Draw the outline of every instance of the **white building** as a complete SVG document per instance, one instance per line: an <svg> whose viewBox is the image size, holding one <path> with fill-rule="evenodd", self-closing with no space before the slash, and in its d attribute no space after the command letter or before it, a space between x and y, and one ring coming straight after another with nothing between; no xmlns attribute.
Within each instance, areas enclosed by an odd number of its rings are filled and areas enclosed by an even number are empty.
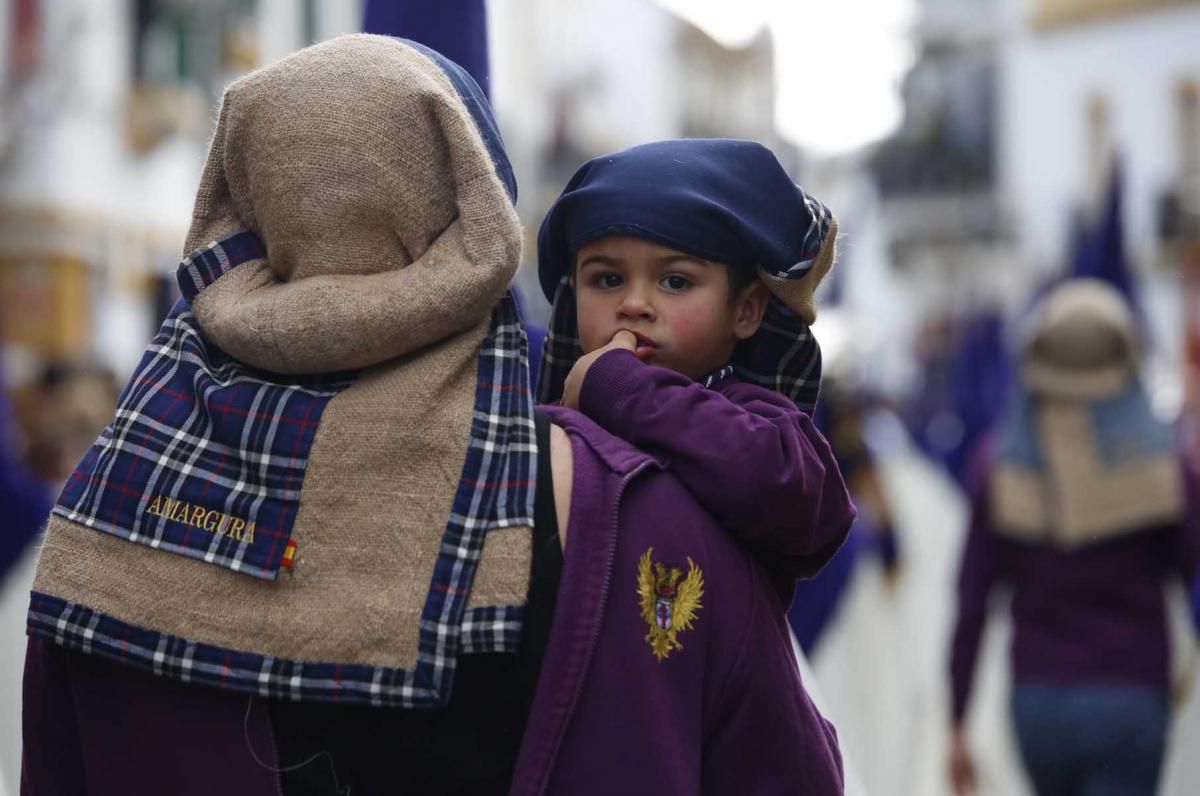
<svg viewBox="0 0 1200 796"><path fill-rule="evenodd" d="M1091 157L1096 147L1113 146L1121 157L1125 176L1126 233L1139 267L1147 268L1156 258L1159 239L1156 214L1161 198L1180 183L1186 149L1194 160L1200 156L1200 140L1180 141L1184 112L1196 113L1194 101L1189 112L1184 101L1186 87L1200 85L1200 4L1193 2L1113 2L1089 4L1048 0L1009 18L1010 31L1001 49L1003 76L1000 95L999 169L1001 184L1020 219L1017 241L1023 255L1042 265L1062 259L1071 211L1094 191ZM1093 5L1111 7L1108 13L1086 12Z"/></svg>
<svg viewBox="0 0 1200 796"><path fill-rule="evenodd" d="M161 0L162 19L143 28L144 77L179 64L169 21L172 15L198 14L195 36L228 44L204 48L195 54L209 80L189 79L138 89L135 80L135 3L131 0L50 0L22 5L35 12L20 26L16 0L0 0L0 98L0 300L7 387L35 377L40 364L52 360L96 362L112 369L122 383L157 326L155 289L174 275L205 153L218 90L239 72L303 46L307 41L357 29L361 19L358 3L331 0L260 0L256 6L235 0L219 3ZM32 564L32 555L4 581L0 600L0 796L19 793L22 642ZM299 14L305 4L313 13Z"/></svg>
<svg viewBox="0 0 1200 796"><path fill-rule="evenodd" d="M1156 403L1164 412L1177 411L1182 395L1180 375L1182 312L1178 253L1166 238L1179 219L1172 217L1189 179L1194 187L1200 167L1200 6L1195 2L1155 2L1151 0L1109 0L1087 3L1064 0L1041 0L1030 8L1014 7L1002 52L1003 79L1000 96L999 179L1015 223L1016 242L1023 259L1044 273L1062 264L1072 215L1095 201L1107 156L1115 151L1123 168L1123 215L1129 263L1144 285L1143 302L1158 358L1151 373ZM1190 212L1193 220L1200 212L1193 197Z"/></svg>
<svg viewBox="0 0 1200 796"><path fill-rule="evenodd" d="M773 44L765 32L742 46L727 49L653 0L489 0L489 41L494 105L520 185L519 212L526 228L525 264L517 280L527 300L527 314L544 321L549 308L542 302L533 267L536 261L536 234L543 215L575 170L588 158L654 140L686 136L754 138L774 147L789 167L797 158L777 135L774 122L775 77Z"/></svg>
<svg viewBox="0 0 1200 796"><path fill-rule="evenodd" d="M7 89L0 136L0 299L3 305L10 367L17 381L27 376L20 364L49 360L91 360L111 368L121 379L131 370L158 322L157 291L174 270L186 228L220 89L238 74L317 40L359 29L361 3L332 0L224 0L206 5L188 0L161 0L150 5L151 13L139 22L132 0L35 2L31 25L19 30L16 0L0 2L10 53L24 49L31 53L16 69L17 56L4 58L0 81Z"/></svg>

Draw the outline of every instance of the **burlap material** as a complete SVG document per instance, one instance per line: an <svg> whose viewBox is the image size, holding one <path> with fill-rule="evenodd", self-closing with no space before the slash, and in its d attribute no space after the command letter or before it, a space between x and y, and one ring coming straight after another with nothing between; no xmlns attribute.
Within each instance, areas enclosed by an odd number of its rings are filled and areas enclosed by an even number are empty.
<svg viewBox="0 0 1200 796"><path fill-rule="evenodd" d="M1067 550L1098 542L1180 517L1184 509L1183 487L1177 462L1168 456L1137 459L1114 466L1107 466L1098 452L1086 409L1073 402L1057 402L1040 406L1036 416L1044 464L1042 472L1002 466L996 468L991 481L995 525L1002 533L1027 541L1048 540Z"/></svg>
<svg viewBox="0 0 1200 796"><path fill-rule="evenodd" d="M1135 376L1139 349L1135 322L1125 300L1111 287L1097 279L1074 279L1051 292L1040 305L1023 343L1022 376L1031 392L1065 400L1097 400L1112 396L1128 386Z"/></svg>
<svg viewBox="0 0 1200 796"><path fill-rule="evenodd" d="M203 291L192 306L201 327L218 347L249 364L276 373L312 373L365 367L355 383L329 401L312 446L292 536L298 547L295 565L274 582L256 579L94 532L56 516L51 521L33 589L91 607L128 623L223 647L298 661L334 661L411 669L416 660L418 625L469 444L480 350L491 312L520 261L520 224L478 133L446 75L425 56L393 39L355 34L311 47L235 82L226 93L197 198L185 254L239 228L250 228L267 244L268 260L240 265ZM515 528L488 535L469 605L521 605L527 587L530 557L529 529Z"/></svg>
<svg viewBox="0 0 1200 796"><path fill-rule="evenodd" d="M811 269L798 279L786 279L772 275L759 266L758 275L772 293L790 309L798 314L809 325L813 324L816 318L815 291L832 268L836 258L836 243L838 228L836 219L831 217L829 230Z"/></svg>
<svg viewBox="0 0 1200 796"><path fill-rule="evenodd" d="M1036 469L1001 459L994 468L990 483L994 523L999 532L1026 541L1048 540L1061 547L1069 549L1115 537L1182 516L1185 498L1177 461L1170 450L1152 451L1108 462L1099 449L1093 415L1094 406L1136 387L1138 345L1135 323L1129 308L1113 288L1097 280L1079 279L1063 284L1045 298L1024 341L1022 373L1033 407L1028 418L1042 465Z"/></svg>
<svg viewBox="0 0 1200 796"><path fill-rule="evenodd" d="M185 254L242 225L249 228L268 244L269 262L242 266L241 284L222 279L199 296L192 310L217 346L246 363L277 372L308 373L368 366L411 351L479 323L501 295L520 256L519 224L480 137L446 76L423 55L387 37L345 36L307 49L238 81L227 90L197 197Z"/></svg>

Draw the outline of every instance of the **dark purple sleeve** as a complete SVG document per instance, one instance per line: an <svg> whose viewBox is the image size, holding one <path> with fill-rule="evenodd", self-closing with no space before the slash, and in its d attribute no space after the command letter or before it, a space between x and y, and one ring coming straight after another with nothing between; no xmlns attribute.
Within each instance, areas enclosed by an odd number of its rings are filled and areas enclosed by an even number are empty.
<svg viewBox="0 0 1200 796"><path fill-rule="evenodd" d="M829 445L807 416L781 395L749 384L735 383L719 391L704 388L677 372L644 364L631 352L618 350L604 354L593 363L581 388L581 410L611 433L669 462L669 468L719 524L793 578L808 577L818 572L842 544L856 513Z"/></svg>
<svg viewBox="0 0 1200 796"><path fill-rule="evenodd" d="M1172 535L1170 546L1170 560L1185 583L1191 583L1200 573L1200 475L1185 463L1181 463L1181 470L1184 486L1185 503L1183 519Z"/></svg>
<svg viewBox="0 0 1200 796"><path fill-rule="evenodd" d="M1185 512L1182 522L1171 532L1167 552L1169 565L1177 571L1190 595L1193 622L1196 629L1200 634L1200 475L1185 460L1181 466L1185 497Z"/></svg>
<svg viewBox="0 0 1200 796"><path fill-rule="evenodd" d="M22 687L22 737L21 792L22 796L49 796L67 793L85 793L89 787L85 772L85 754L77 721L77 711L68 664L69 653L43 639L32 637L27 642L25 666Z"/></svg>
<svg viewBox="0 0 1200 796"><path fill-rule="evenodd" d="M952 638L950 667L951 681L952 716L956 723L963 719L971 687L980 642L986 619L990 590L1001 574L1002 558L1001 542L991 530L990 510L985 477L976 478L971 490L971 518L957 582L957 616Z"/></svg>

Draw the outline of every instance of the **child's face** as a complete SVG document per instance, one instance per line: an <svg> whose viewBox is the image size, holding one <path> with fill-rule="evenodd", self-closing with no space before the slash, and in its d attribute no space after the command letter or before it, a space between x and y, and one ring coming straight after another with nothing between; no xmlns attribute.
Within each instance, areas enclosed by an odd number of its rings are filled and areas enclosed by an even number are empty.
<svg viewBox="0 0 1200 796"><path fill-rule="evenodd" d="M732 300L726 265L697 258L647 240L623 236L607 236L585 245L577 254L573 283L577 304L579 333L584 354L608 344L619 330L628 330L638 337L639 356L651 364L675 370L696 380L727 364L736 342L757 332L767 300L764 286L756 281Z"/></svg>

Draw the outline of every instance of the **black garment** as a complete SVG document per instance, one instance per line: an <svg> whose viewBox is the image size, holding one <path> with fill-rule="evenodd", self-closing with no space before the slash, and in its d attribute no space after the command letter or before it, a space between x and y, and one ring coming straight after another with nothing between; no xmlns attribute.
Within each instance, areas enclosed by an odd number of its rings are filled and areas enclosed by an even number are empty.
<svg viewBox="0 0 1200 796"><path fill-rule="evenodd" d="M436 712L272 700L268 703L277 746L279 766L286 769L320 755L299 768L281 773L283 796L366 796L370 794L500 794L508 791L551 626L562 562L549 459L549 421L540 413L535 416L539 451L531 580L520 645L516 653L485 653L460 656L448 706Z"/></svg>

